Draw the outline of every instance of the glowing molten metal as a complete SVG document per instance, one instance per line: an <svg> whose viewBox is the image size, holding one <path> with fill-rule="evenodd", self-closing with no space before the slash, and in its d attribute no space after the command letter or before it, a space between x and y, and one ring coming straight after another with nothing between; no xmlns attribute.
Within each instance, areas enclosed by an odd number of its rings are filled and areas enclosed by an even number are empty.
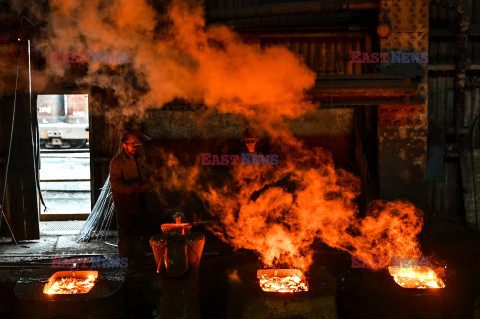
<svg viewBox="0 0 480 319"><path fill-rule="evenodd" d="M94 287L96 279L98 276L98 271L64 271L62 272L57 272L50 278L49 282L45 285L43 293L48 295L57 294L82 294L87 293Z"/></svg>
<svg viewBox="0 0 480 319"><path fill-rule="evenodd" d="M419 289L434 288L444 288L445 285L442 279L430 268L403 268L389 267L389 272L392 276L397 284L404 288L415 288Z"/></svg>
<svg viewBox="0 0 480 319"><path fill-rule="evenodd" d="M264 270L259 270L257 273L257 277L259 281L260 286L263 291L272 292L291 292L289 293L296 292L308 291L308 284L303 274L300 270L294 269L268 269Z"/></svg>

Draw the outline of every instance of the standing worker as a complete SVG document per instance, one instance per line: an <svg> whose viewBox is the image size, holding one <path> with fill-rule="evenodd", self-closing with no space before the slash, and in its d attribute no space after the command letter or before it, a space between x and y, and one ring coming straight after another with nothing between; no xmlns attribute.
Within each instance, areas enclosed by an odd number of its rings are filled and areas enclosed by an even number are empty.
<svg viewBox="0 0 480 319"><path fill-rule="evenodd" d="M259 155L261 154L256 147L260 139L260 135L256 129L251 127L248 127L243 131L242 136L242 141L244 144L244 150L253 155Z"/></svg>
<svg viewBox="0 0 480 319"><path fill-rule="evenodd" d="M138 151L142 146L141 141L138 135L132 132L126 131L122 137L123 151L111 161L110 168L110 180L113 198L116 214L118 233L118 249L120 258L127 257L129 266L136 264L143 255L142 229L144 216L146 209L144 194L151 190L151 186L143 180L139 170L138 160Z"/></svg>

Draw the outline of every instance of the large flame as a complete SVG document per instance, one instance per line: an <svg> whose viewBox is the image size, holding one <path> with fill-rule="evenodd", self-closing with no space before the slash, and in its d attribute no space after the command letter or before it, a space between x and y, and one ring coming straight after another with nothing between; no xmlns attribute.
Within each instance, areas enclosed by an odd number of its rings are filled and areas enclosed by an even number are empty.
<svg viewBox="0 0 480 319"><path fill-rule="evenodd" d="M275 142L280 153L278 166L254 166L238 165L233 170L233 182L222 189L211 189L203 194L210 205L210 211L221 219L221 225L213 229L217 234L238 248L246 248L256 250L265 266L273 267L286 266L306 270L311 263L313 250L311 245L317 237L330 246L344 250L365 260L375 269L386 268L392 256L406 256L417 258L422 256L416 236L422 230L422 213L410 203L401 201L390 202L376 201L370 207L365 218L358 217L358 208L355 201L360 192L358 178L346 171L335 168L331 155L320 148L308 149L297 139L284 133L276 135Z"/></svg>

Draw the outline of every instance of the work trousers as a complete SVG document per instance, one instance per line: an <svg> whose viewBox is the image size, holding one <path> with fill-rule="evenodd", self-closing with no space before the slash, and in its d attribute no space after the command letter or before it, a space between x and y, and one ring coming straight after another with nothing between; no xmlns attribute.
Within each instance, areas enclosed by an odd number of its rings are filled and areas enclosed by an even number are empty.
<svg viewBox="0 0 480 319"><path fill-rule="evenodd" d="M143 223L141 214L119 214L117 211L117 215L118 241L118 249L120 258L127 257L129 261L134 261L142 255L143 251L142 231L142 227Z"/></svg>

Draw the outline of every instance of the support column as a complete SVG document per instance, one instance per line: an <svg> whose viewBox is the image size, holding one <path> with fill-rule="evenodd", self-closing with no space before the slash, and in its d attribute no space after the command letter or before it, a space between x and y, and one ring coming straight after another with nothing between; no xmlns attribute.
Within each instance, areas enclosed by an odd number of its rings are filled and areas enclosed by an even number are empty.
<svg viewBox="0 0 480 319"><path fill-rule="evenodd" d="M400 51L404 53L428 53L429 27L429 0L382 0L379 15L379 27L378 32L381 37L380 42L381 52L389 52L389 63L382 64L380 72L417 80L420 94L426 101L422 104L409 104L407 96L403 105L380 105L378 113L378 148L379 192L380 198L385 200L402 199L409 200L422 210L426 211L427 191L426 173L427 153L428 109L427 105L428 97L428 63L415 63L406 60L402 61L407 63L392 63L392 51Z"/></svg>

